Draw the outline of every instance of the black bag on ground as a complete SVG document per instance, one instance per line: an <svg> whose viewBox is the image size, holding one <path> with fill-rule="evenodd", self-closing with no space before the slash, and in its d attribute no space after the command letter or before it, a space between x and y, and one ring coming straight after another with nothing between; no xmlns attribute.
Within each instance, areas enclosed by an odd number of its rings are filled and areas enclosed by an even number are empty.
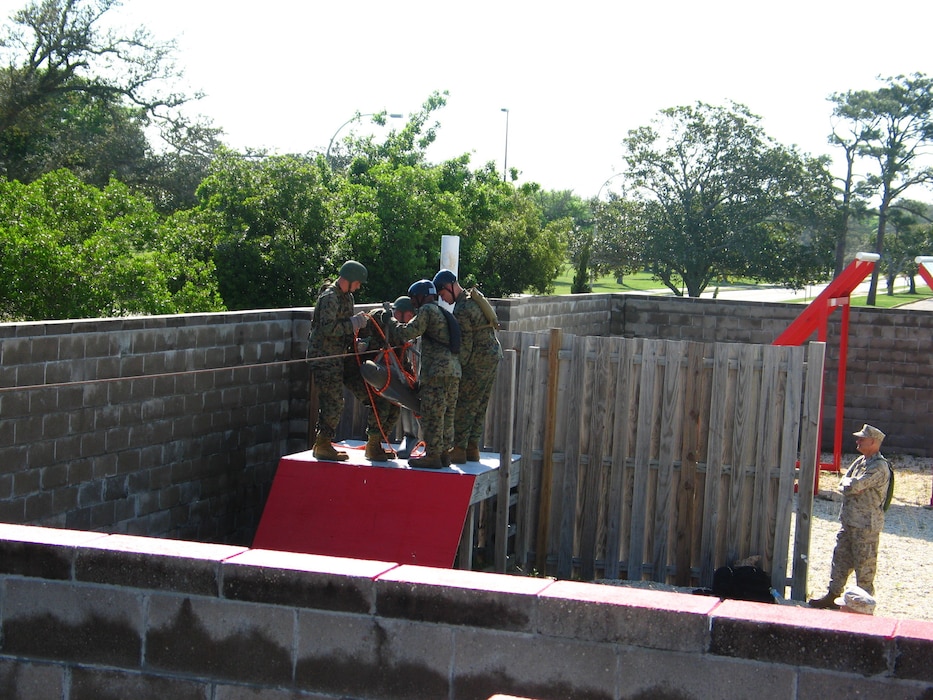
<svg viewBox="0 0 933 700"><path fill-rule="evenodd" d="M771 586L770 575L759 568L754 566L741 566L735 567L723 566L714 571L712 592L721 598L725 598L758 602L775 602L771 592Z"/></svg>

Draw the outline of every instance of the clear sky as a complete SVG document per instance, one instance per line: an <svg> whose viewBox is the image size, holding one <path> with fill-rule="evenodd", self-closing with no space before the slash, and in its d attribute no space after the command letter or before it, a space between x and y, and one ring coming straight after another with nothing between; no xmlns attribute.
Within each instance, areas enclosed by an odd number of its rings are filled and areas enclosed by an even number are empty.
<svg viewBox="0 0 933 700"><path fill-rule="evenodd" d="M233 148L266 148L286 154L325 149L337 129L357 112L415 112L434 90L449 91L448 104L434 115L442 123L428 155L435 162L469 151L475 168L491 159L501 172L507 149L508 166L520 169L519 182L535 181L548 189L570 189L585 198L615 188L605 181L624 168L622 141L629 130L648 123L659 109L702 101L714 104L739 101L759 115L769 136L813 154L833 153L826 140L831 128L830 93L880 87L877 77L919 72L933 75L933 53L929 42L933 1L905 0L890 4L863 1L791 0L763 3L733 0L626 2L595 0L557 3L523 0L475 0L469 3L428 2L424 0L268 0L240 3L227 0L125 0L123 7L108 14L130 26L145 25L160 39L177 39L188 88L208 95L192 109L211 118ZM26 1L0 0L4 19Z"/></svg>

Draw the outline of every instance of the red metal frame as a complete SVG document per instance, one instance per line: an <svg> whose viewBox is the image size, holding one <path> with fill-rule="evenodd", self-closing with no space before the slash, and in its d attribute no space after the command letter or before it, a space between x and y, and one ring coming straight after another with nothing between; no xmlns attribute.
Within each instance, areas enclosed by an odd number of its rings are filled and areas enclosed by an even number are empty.
<svg viewBox="0 0 933 700"><path fill-rule="evenodd" d="M802 345L816 331L818 341L826 342L829 316L838 308L842 308L837 386L833 463L819 463L820 469L840 471L843 421L851 294L872 272L880 255L871 253L858 253L854 259L806 308L774 341L772 345ZM818 426L822 426L823 401L821 396ZM819 469L814 486L814 494L818 487Z"/></svg>

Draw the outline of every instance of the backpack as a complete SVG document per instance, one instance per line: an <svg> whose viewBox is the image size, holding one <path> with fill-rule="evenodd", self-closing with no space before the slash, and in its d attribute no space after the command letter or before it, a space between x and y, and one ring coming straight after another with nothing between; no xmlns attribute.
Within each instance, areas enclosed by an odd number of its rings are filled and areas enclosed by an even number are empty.
<svg viewBox="0 0 933 700"><path fill-rule="evenodd" d="M438 307L443 313L447 321L449 336L449 349L452 354L459 354L461 345L462 335L460 325L452 313L446 309L438 305Z"/></svg>
<svg viewBox="0 0 933 700"><path fill-rule="evenodd" d="M494 309L487 299L478 288L474 286L468 290L471 297L481 309L490 327L497 331L500 326L496 313Z"/></svg>
<svg viewBox="0 0 933 700"><path fill-rule="evenodd" d="M888 511L893 499L895 480L895 476L893 468L890 463L885 459L889 472L889 479L886 496L882 508L884 512Z"/></svg>
<svg viewBox="0 0 933 700"><path fill-rule="evenodd" d="M714 570L712 592L721 598L726 598L749 601L775 603L775 598L771 591L771 582L770 575L759 568L754 566L740 566L734 567L724 566Z"/></svg>

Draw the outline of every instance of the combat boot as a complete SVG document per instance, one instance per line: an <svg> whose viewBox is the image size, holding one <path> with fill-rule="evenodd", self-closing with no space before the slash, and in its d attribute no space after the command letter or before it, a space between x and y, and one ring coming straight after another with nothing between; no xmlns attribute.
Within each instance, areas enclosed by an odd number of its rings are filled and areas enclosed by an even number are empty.
<svg viewBox="0 0 933 700"><path fill-rule="evenodd" d="M455 446L448 451L447 453L450 463L455 464L465 464L467 461L466 451L463 447Z"/></svg>
<svg viewBox="0 0 933 700"><path fill-rule="evenodd" d="M381 440L379 435L369 435L367 441L365 448L365 458L372 461L386 461L395 458L395 453L390 451L384 451Z"/></svg>
<svg viewBox="0 0 933 700"><path fill-rule="evenodd" d="M313 455L316 459L332 461L343 461L348 460L349 456L346 452L336 450L328 436L318 435L313 448Z"/></svg>
<svg viewBox="0 0 933 700"><path fill-rule="evenodd" d="M423 456L410 458L407 460L410 467L422 469L440 469L444 468L443 460L440 455L429 453Z"/></svg>
<svg viewBox="0 0 933 700"><path fill-rule="evenodd" d="M813 608L833 610L838 610L839 606L835 602L837 596L831 593L828 593L821 598L815 599L811 599L808 601L808 605Z"/></svg>
<svg viewBox="0 0 933 700"><path fill-rule="evenodd" d="M480 453L477 442L470 441L468 444L465 452L466 460L471 461L480 461Z"/></svg>

